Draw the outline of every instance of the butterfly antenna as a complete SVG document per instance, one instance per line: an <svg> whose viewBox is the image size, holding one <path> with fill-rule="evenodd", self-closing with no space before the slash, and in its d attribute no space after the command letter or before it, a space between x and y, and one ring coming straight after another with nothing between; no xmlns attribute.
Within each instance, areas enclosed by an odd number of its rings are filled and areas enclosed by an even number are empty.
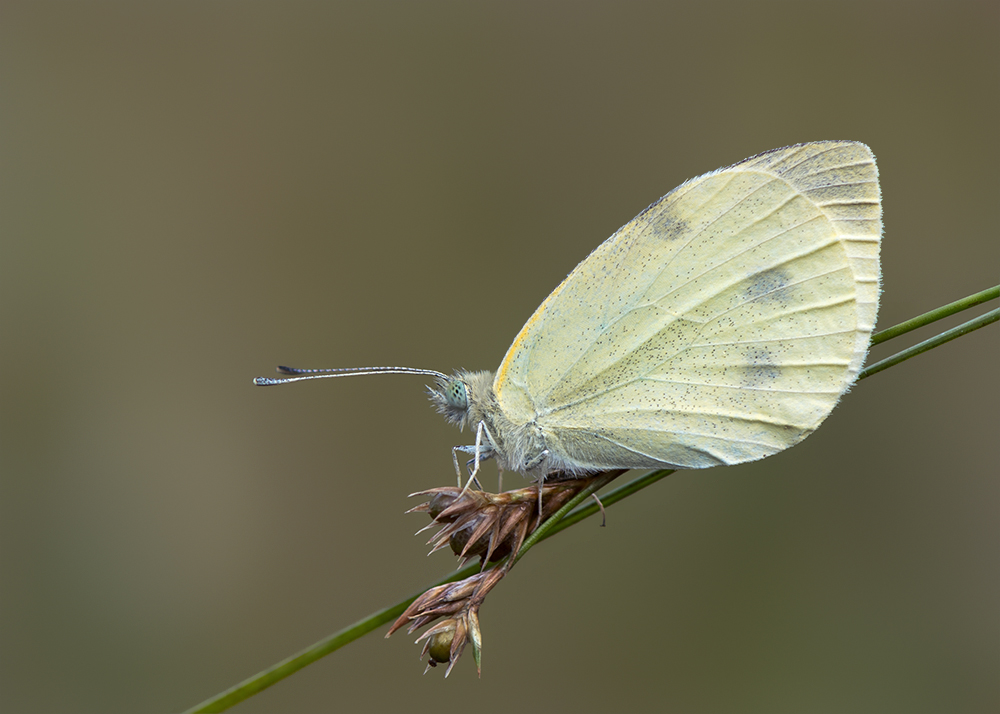
<svg viewBox="0 0 1000 714"><path fill-rule="evenodd" d="M269 386L313 379L317 379L378 374L408 374L427 375L445 379L449 379L443 373L433 370L405 367L371 367L349 368L308 369L279 366L275 369L280 373L293 376L281 378L258 377L253 380L255 386Z"/></svg>

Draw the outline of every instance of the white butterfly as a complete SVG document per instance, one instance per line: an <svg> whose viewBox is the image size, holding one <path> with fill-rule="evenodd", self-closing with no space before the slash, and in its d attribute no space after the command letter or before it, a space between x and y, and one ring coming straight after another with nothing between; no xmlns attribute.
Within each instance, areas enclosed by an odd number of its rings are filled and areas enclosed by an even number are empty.
<svg viewBox="0 0 1000 714"><path fill-rule="evenodd" d="M818 427L855 380L865 358L877 311L880 275L881 210L877 168L870 148L858 142L828 141L795 145L771 151L688 181L650 206L589 254L545 300L516 337L496 372L457 372L453 377L431 370L386 367L343 370L280 370L300 377L254 380L259 384L374 373L418 373L437 377L430 399L449 420L476 433L476 444L455 449L474 455L474 474L482 459L495 458L501 468L539 479L625 468L701 468L758 460L795 445Z"/></svg>

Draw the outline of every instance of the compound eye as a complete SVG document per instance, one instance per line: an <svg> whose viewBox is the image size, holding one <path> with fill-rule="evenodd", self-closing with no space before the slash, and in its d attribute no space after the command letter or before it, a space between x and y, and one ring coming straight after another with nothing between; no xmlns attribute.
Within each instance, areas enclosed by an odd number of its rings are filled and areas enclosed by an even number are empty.
<svg viewBox="0 0 1000 714"><path fill-rule="evenodd" d="M444 391L444 396L447 403L450 407L463 411L467 410L468 406L468 393L466 384L459 380L453 379L448 382Z"/></svg>

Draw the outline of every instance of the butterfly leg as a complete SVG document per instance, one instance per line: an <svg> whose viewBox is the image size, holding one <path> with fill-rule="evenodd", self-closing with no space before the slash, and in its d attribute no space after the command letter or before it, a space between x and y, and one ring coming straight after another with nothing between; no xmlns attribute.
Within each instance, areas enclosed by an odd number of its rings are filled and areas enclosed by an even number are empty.
<svg viewBox="0 0 1000 714"><path fill-rule="evenodd" d="M462 476L458 462L457 452L462 452L468 454L475 454L475 446L471 445L453 446L453 460L455 465L457 476L457 486L462 487ZM465 465L470 474L473 470L474 464L474 459L469 459ZM473 481L477 487L481 489L482 487L477 477L473 476ZM489 454L485 454L482 458L484 459L493 457Z"/></svg>
<svg viewBox="0 0 1000 714"><path fill-rule="evenodd" d="M477 428L476 441L474 447L453 447L453 455L458 451L462 451L466 453L473 453L474 457L470 462L472 465L470 476L462 490L463 494L468 489L470 484L474 481L479 488L483 488L477 478L480 467L481 461L494 457L495 451L494 445L495 443L484 421L480 421ZM489 444L484 445L483 440L484 433Z"/></svg>
<svg viewBox="0 0 1000 714"><path fill-rule="evenodd" d="M453 462L456 473L457 479L457 484L459 487L461 486L462 476L458 459L457 454L464 447L457 446L452 449Z"/></svg>
<svg viewBox="0 0 1000 714"><path fill-rule="evenodd" d="M543 463L550 453L548 449L543 449L540 453L524 464L522 473L529 474ZM538 480L543 481L545 477L544 473L537 476Z"/></svg>
<svg viewBox="0 0 1000 714"><path fill-rule="evenodd" d="M528 462L524 464L524 472L529 473L534 469L542 465L549 454L549 449L543 449L540 453ZM538 493L538 502L539 524L541 524L543 500L542 496L545 477L544 472L537 475Z"/></svg>
<svg viewBox="0 0 1000 714"><path fill-rule="evenodd" d="M477 428L476 441L475 445L453 447L453 458L459 478L457 485L461 485L461 474L458 465L457 452L471 453L474 457L465 464L470 471L470 476L463 488L463 493L473 481L479 489L483 488L477 477L480 468L481 462L495 457L495 443L485 422L481 421ZM483 439L484 433L487 443L484 444Z"/></svg>

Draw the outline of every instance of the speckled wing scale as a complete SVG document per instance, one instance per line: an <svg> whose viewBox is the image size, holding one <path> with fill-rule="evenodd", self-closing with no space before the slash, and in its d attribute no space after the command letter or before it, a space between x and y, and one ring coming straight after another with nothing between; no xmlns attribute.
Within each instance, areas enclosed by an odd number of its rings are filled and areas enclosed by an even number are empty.
<svg viewBox="0 0 1000 714"><path fill-rule="evenodd" d="M499 405L511 422L542 430L555 467L578 471L625 467L698 468L756 460L788 448L815 430L853 383L865 358L878 307L881 207L876 163L868 146L853 142L818 142L777 149L686 182L641 213L587 257L535 312L509 349L492 384Z"/></svg>

